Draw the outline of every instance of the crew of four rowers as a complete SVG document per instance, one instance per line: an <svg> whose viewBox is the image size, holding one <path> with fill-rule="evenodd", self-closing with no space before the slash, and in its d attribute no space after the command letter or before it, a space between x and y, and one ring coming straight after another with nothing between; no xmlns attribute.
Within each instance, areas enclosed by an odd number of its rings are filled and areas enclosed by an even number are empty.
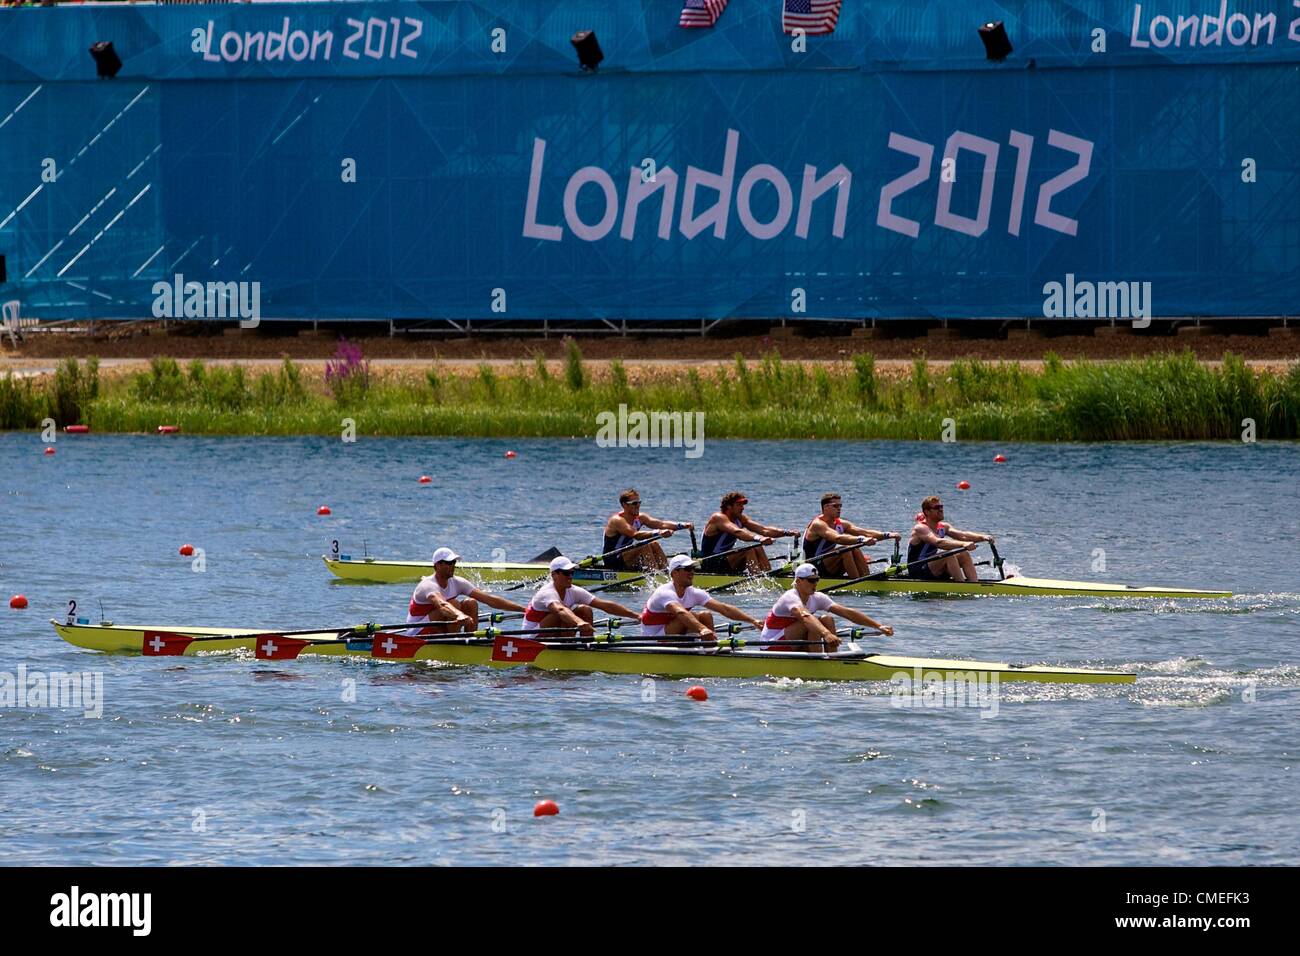
<svg viewBox="0 0 1300 956"><path fill-rule="evenodd" d="M719 510L711 515L703 529L700 548L702 572L716 574L761 573L772 569L764 548L780 537L799 537L800 531L764 525L745 513L748 497L735 490L722 497ZM909 538L907 564L909 577L970 583L979 580L970 554L980 542L995 540L992 535L958 530L944 521L944 507L937 494L923 499ZM803 557L824 569L826 575L853 579L869 574L869 564L883 559L867 559L860 550L886 539L900 539L900 534L857 526L842 517L842 497L829 492L821 497L821 510L803 530ZM641 499L636 489L628 489L619 496L620 510L605 520L603 550L605 569L652 571L666 568L669 562L659 541L679 530L694 530L694 523L658 519L641 512Z"/></svg>
<svg viewBox="0 0 1300 956"><path fill-rule="evenodd" d="M654 591L640 614L573 584L577 564L560 555L550 563L550 582L541 587L525 606L475 588L470 581L453 573L459 556L446 547L434 553L434 574L423 578L416 587L409 606L410 635L477 630L480 603L503 611L524 612L523 630L573 630L593 636L593 610L641 621L641 637L714 642L714 613L761 630L759 645L787 642L791 650L834 651L838 646L834 615L892 636L893 630L860 611L837 604L828 594L816 592L821 573L816 564L836 562L844 577L866 575L869 562L855 547L821 558L825 552L850 545L870 545L898 534L858 528L840 518L841 498L830 493L822 498L822 510L805 531L805 556L811 560L795 568L793 586L781 595L763 622L693 586L696 562L684 554L666 560L656 540L619 556L640 553L636 564L623 561L619 569L667 567L670 581ZM981 541L993 541L992 536L956 530L942 521L943 507L937 496L926 497L909 541L908 566L914 576L974 581L977 573L968 553ZM746 497L735 491L723 497L721 510L705 525L704 570L770 569L759 546L727 554L739 540L769 544L774 537L798 534L761 525L743 514ZM656 532L646 529L673 530L691 525L638 516L640 497L631 489L620 498L624 511L610 517L606 527L605 554ZM761 567L750 565L752 555L761 556Z"/></svg>
<svg viewBox="0 0 1300 956"><path fill-rule="evenodd" d="M572 583L577 564L562 556L550 562L550 581L537 590L526 606L475 588L469 580L455 575L456 553L442 547L435 555L434 574L420 580L410 602L407 624L416 625L406 632L413 636L459 631L472 632L478 628L480 603L504 611L524 612L523 630L553 633L566 630L594 636L593 610L641 622L641 637L673 642L715 642L714 613L762 631L757 644L789 642L792 650L835 651L839 643L832 614L891 636L894 631L860 611L837 604L830 596L815 591L821 575L813 564L800 564L795 572L794 587L780 595L764 622L694 586L695 564L688 555L677 555L668 561L669 582L654 590L640 614L617 602L602 597Z"/></svg>

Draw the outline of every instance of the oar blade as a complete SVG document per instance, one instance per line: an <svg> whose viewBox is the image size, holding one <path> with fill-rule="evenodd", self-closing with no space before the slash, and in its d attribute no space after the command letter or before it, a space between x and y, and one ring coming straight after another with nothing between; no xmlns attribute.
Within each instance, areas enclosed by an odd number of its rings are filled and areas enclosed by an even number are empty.
<svg viewBox="0 0 1300 956"><path fill-rule="evenodd" d="M292 660L297 658L303 649L309 646L309 641L291 638L280 635L269 634L259 637L254 646L255 657L260 660Z"/></svg>
<svg viewBox="0 0 1300 956"><path fill-rule="evenodd" d="M144 631L142 645L142 656L183 656L186 650L194 640L194 636L168 632L154 631Z"/></svg>
<svg viewBox="0 0 1300 956"><path fill-rule="evenodd" d="M406 635L389 633L375 633L372 648L372 657L382 659L394 660L413 659L418 651L424 647L425 643L423 639Z"/></svg>
<svg viewBox="0 0 1300 956"><path fill-rule="evenodd" d="M519 637L499 636L494 640L492 656L492 661L498 663L530 663L546 648L543 643L526 638Z"/></svg>

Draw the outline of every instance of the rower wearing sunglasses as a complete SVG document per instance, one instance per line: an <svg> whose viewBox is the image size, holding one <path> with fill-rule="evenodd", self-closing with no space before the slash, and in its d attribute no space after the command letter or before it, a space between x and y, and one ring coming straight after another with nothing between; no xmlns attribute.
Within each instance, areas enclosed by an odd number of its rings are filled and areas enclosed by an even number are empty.
<svg viewBox="0 0 1300 956"><path fill-rule="evenodd" d="M470 580L455 574L459 555L449 548L439 547L432 556L434 574L423 577L416 586L409 601L407 624L421 625L405 631L408 636L419 636L457 631L470 632L478 629L480 604L499 610L518 612L526 610L522 606L503 597L476 588Z"/></svg>
<svg viewBox="0 0 1300 956"><path fill-rule="evenodd" d="M669 537L676 530L694 530L693 523L658 519L641 512L641 499L636 489L630 488L621 493L619 499L621 510L610 516L605 523L602 553L605 568L612 570L659 570L667 567L667 559L659 540L652 540L639 547L633 547L638 540Z"/></svg>
<svg viewBox="0 0 1300 956"><path fill-rule="evenodd" d="M767 645L766 650L785 650L780 643L784 641L792 642L789 651L834 652L839 646L834 616L875 629L885 636L893 636L893 628L879 623L861 611L837 604L828 594L816 592L820 576L817 568L809 563L802 563L795 569L794 586L779 597L766 618L759 642Z"/></svg>
<svg viewBox="0 0 1300 956"><path fill-rule="evenodd" d="M908 574L914 578L934 580L951 580L957 582L977 582L978 576L971 553L980 542L994 542L994 536L986 534L962 531L953 527L944 521L944 507L938 495L932 495L923 500L910 536L907 556Z"/></svg>
<svg viewBox="0 0 1300 956"><path fill-rule="evenodd" d="M550 582L542 586L529 601L522 626L525 631L559 628L577 629L585 636L593 636L593 608L614 615L635 620L640 617L637 613L616 602L605 599L573 584L573 574L578 565L561 555L550 562Z"/></svg>
<svg viewBox="0 0 1300 956"><path fill-rule="evenodd" d="M719 601L708 592L694 586L695 563L689 556L678 554L667 563L671 580L652 592L640 617L642 637L666 640L687 635L703 641L715 640L713 613L717 613L732 620L745 623L760 630L762 623L735 606Z"/></svg>

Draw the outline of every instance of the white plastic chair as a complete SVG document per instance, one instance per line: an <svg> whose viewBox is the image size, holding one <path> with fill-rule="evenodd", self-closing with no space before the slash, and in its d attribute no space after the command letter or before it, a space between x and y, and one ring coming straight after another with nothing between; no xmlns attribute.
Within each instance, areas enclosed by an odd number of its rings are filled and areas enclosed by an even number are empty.
<svg viewBox="0 0 1300 956"><path fill-rule="evenodd" d="M3 320L0 330L8 333L12 344L16 348L18 344L18 336L20 328L20 301L12 300L4 303L0 310L0 316Z"/></svg>

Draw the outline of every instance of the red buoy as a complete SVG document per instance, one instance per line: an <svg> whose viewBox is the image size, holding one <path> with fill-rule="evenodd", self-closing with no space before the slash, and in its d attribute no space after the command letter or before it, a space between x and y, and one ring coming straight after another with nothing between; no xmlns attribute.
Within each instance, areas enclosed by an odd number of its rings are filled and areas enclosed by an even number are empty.
<svg viewBox="0 0 1300 956"><path fill-rule="evenodd" d="M12 596L9 602L9 607L12 609L24 609L28 607L28 601L26 597L20 593L16 595Z"/></svg>
<svg viewBox="0 0 1300 956"><path fill-rule="evenodd" d="M327 505L322 505L318 508L317 513L318 515L325 516L332 514L331 510Z"/></svg>
<svg viewBox="0 0 1300 956"><path fill-rule="evenodd" d="M517 453L513 450L509 450L505 452L504 458L509 459L513 459L517 457Z"/></svg>
<svg viewBox="0 0 1300 956"><path fill-rule="evenodd" d="M80 424L76 425L70 425L65 427L65 432L71 434L84 434L90 431L89 426Z"/></svg>
<svg viewBox="0 0 1300 956"><path fill-rule="evenodd" d="M993 459L995 463L1005 463L1007 459L1004 455L999 453L1000 454L995 455Z"/></svg>
<svg viewBox="0 0 1300 956"><path fill-rule="evenodd" d="M432 478L427 475L423 475L417 480L422 484L428 484L432 482Z"/></svg>
<svg viewBox="0 0 1300 956"><path fill-rule="evenodd" d="M179 554L183 556L191 556L194 552L194 548L191 544L185 543L179 549Z"/></svg>
<svg viewBox="0 0 1300 956"><path fill-rule="evenodd" d="M559 807L554 801L547 799L539 801L535 806L534 811L534 817L559 815Z"/></svg>
<svg viewBox="0 0 1300 956"><path fill-rule="evenodd" d="M971 486L969 482L964 480L958 482L956 486L958 490L968 490Z"/></svg>
<svg viewBox="0 0 1300 956"><path fill-rule="evenodd" d="M705 701L709 698L706 690L703 686L695 685L686 690L685 694L689 698L696 701Z"/></svg>
<svg viewBox="0 0 1300 956"><path fill-rule="evenodd" d="M157 429L158 434L175 434L180 432L180 427L175 425L160 425Z"/></svg>
<svg viewBox="0 0 1300 956"><path fill-rule="evenodd" d="M55 448L48 446L44 450L44 455L50 456L55 454Z"/></svg>

